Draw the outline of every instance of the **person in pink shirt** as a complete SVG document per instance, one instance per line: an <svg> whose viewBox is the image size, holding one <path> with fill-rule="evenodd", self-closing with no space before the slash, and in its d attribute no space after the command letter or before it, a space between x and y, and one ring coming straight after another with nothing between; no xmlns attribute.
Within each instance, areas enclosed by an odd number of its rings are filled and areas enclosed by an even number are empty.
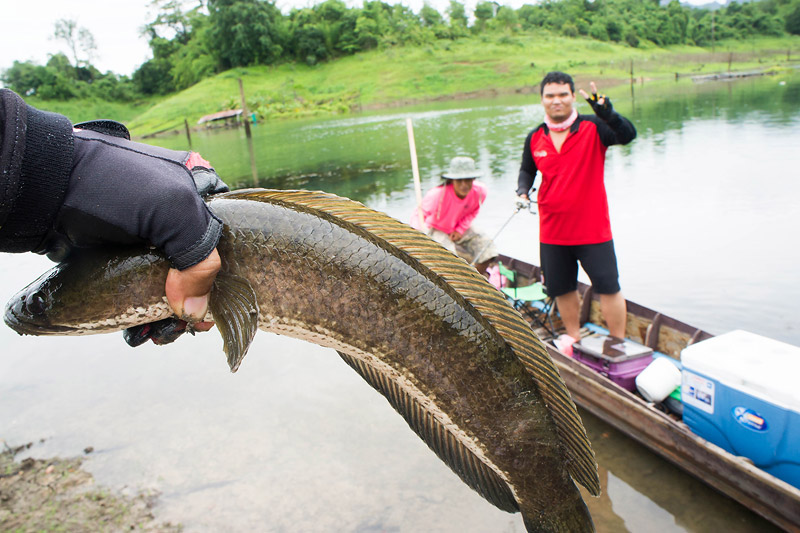
<svg viewBox="0 0 800 533"><path fill-rule="evenodd" d="M431 190L424 196L421 206L413 213L411 226L425 233L448 249L474 264L479 273L485 274L486 269L497 255L494 245L489 238L471 227L487 194L486 186L474 180L480 176L471 157L459 156L452 159L448 171L440 176L446 181ZM420 221L420 210L423 216Z"/></svg>

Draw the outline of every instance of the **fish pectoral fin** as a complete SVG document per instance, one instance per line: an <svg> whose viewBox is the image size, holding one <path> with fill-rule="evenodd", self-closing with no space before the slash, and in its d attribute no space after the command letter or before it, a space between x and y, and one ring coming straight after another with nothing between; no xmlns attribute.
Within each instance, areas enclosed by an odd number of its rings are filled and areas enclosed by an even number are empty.
<svg viewBox="0 0 800 533"><path fill-rule="evenodd" d="M249 281L244 278L228 273L220 272L216 278L210 295L209 306L215 322L223 338L223 345L231 372L237 371L258 329L259 308L256 293Z"/></svg>

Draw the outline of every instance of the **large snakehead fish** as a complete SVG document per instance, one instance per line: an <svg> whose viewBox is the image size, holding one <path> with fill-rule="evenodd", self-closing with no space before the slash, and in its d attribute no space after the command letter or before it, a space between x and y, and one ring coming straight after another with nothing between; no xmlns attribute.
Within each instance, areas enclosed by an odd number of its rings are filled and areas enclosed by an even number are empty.
<svg viewBox="0 0 800 533"><path fill-rule="evenodd" d="M222 335L231 371L238 369L257 328L298 338L337 350L342 359L388 400L414 431L467 484L502 511L521 512L527 531L593 532L593 522L573 479L598 496L600 488L593 450L565 385L544 347L523 318L472 267L410 227L351 200L319 192L252 189L211 196L208 207L225 223L219 247L223 265L211 293L210 312ZM5 321L20 334L78 335L110 332L172 316L163 292L169 262L156 251L145 248L132 250L100 250L77 252L15 296L7 305Z"/></svg>

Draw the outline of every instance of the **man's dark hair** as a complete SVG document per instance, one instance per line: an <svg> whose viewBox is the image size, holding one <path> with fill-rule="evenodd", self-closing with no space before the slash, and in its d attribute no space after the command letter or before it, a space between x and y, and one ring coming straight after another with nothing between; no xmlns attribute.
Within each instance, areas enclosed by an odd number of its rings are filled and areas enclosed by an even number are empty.
<svg viewBox="0 0 800 533"><path fill-rule="evenodd" d="M540 94L542 96L545 85L550 83L561 84L565 83L569 85L571 92L574 93L574 82L571 76L563 72L557 71L551 71L553 72L548 72L542 80L540 86Z"/></svg>

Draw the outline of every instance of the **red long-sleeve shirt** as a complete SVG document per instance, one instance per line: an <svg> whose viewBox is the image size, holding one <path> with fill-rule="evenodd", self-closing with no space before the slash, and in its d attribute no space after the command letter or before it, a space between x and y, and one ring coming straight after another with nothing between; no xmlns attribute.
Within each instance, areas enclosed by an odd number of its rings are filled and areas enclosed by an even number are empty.
<svg viewBox="0 0 800 533"><path fill-rule="evenodd" d="M594 244L609 241L612 237L604 177L605 154L607 147L616 144L627 144L636 137L636 130L628 120L615 112L607 123L595 116L579 115L571 127L560 151L556 150L549 134L549 129L543 123L530 132L526 138L518 181L517 194L527 194L532 187L537 170L543 175L538 194L538 206L540 218L540 242L547 244L566 245Z"/></svg>

